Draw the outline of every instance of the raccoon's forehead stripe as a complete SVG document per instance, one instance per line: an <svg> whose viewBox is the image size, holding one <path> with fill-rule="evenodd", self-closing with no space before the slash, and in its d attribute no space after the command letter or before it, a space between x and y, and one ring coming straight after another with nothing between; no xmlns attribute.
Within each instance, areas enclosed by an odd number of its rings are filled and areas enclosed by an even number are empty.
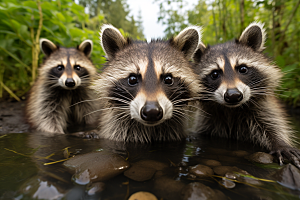
<svg viewBox="0 0 300 200"><path fill-rule="evenodd" d="M148 93L152 93L156 91L158 78L157 79L157 74L156 72L154 63L151 57L151 53L148 54L150 54L148 58L148 63L145 75L142 77L143 81L143 84L146 90L150 92Z"/></svg>
<svg viewBox="0 0 300 200"><path fill-rule="evenodd" d="M224 54L224 67L223 69L224 77L227 82L231 82L234 81L235 73L234 68L233 70L234 66L232 66L230 61Z"/></svg>

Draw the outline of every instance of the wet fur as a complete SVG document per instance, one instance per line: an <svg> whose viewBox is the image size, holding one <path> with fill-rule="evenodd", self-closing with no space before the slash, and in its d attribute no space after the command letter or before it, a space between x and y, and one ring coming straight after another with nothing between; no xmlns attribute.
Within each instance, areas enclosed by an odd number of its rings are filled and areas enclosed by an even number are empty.
<svg viewBox="0 0 300 200"><path fill-rule="evenodd" d="M96 74L96 70L91 61L88 57L89 53L87 55L82 51L77 48L66 48L53 46L54 44L49 43L51 48L45 50L46 57L39 70L39 76L33 86L29 93L26 109L26 113L27 119L33 129L48 133L64 133L69 125L83 125L92 123L95 119L92 115L84 116L98 108L95 103L96 102L87 101L95 98L93 92L88 87ZM66 60L68 56L71 60L75 60L85 70L84 74L81 78L81 84L75 89L70 90L61 87L58 83L58 77L52 76L52 70L59 64Z"/></svg>

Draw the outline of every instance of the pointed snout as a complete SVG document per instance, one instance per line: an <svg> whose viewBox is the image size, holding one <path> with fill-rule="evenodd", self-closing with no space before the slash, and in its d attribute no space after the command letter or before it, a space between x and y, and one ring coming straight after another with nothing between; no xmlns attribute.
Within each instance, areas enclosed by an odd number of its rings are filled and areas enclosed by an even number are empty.
<svg viewBox="0 0 300 200"><path fill-rule="evenodd" d="M156 122L162 119L163 115L163 110L159 104L158 102L154 101L148 101L150 102L146 102L144 106L142 108L140 112L140 115L142 119L148 122Z"/></svg>
<svg viewBox="0 0 300 200"><path fill-rule="evenodd" d="M234 103L239 103L243 98L243 94L236 88L231 88L233 89L227 89L227 90L224 95L224 99L227 103L236 104Z"/></svg>

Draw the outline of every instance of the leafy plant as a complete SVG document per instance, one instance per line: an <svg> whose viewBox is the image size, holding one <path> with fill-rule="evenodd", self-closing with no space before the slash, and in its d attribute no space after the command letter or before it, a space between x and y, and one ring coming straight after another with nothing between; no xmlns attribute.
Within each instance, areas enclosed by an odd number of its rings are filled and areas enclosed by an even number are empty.
<svg viewBox="0 0 300 200"><path fill-rule="evenodd" d="M25 1L19 0L1 0L0 5L0 95L1 99L5 90L9 93L16 99L23 96L30 88L37 76L37 70L42 57L40 53L39 44L40 38L47 38L62 46L71 47L75 47L81 42L86 39L91 39L94 43L93 53L91 58L96 66L100 69L105 60L103 57L104 53L99 44L98 24L103 23L104 18L101 14L96 16L89 22L89 15L85 13L85 8L69 0L46 1L34 0Z"/></svg>

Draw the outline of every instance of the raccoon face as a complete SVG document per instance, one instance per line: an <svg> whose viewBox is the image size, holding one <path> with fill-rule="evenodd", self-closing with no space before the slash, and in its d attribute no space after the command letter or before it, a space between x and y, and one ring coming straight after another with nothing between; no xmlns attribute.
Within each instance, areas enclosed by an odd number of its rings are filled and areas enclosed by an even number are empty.
<svg viewBox="0 0 300 200"><path fill-rule="evenodd" d="M101 44L105 52L108 59L108 63L102 74L100 79L94 83L95 90L99 92L101 97L110 99L110 102L116 110L123 109L124 113L120 115L127 116L146 126L155 126L175 117L173 115L182 116L179 110L189 99L197 94L198 81L192 70L189 61L197 48L200 38L200 27L190 27L184 30L176 37L168 41L154 40L149 43L140 41L132 41L128 38L124 38L118 30L110 25L104 25L101 30ZM96 87L101 86L101 89Z"/></svg>
<svg viewBox="0 0 300 200"><path fill-rule="evenodd" d="M206 47L202 44L200 44L198 49L194 56L195 63L197 63L201 81L205 90L202 92L203 100L214 101L222 105L229 107L237 107L247 103L248 102L255 102L255 99L261 98L278 86L278 83L281 76L280 71L277 67L271 64L270 60L265 57L262 53L265 40L265 32L262 23L252 23L245 29L239 39L234 42L228 42L223 44L219 44L211 47Z"/></svg>
<svg viewBox="0 0 300 200"><path fill-rule="evenodd" d="M92 46L93 44L91 40L86 40L81 43L77 48L66 48L58 47L49 40L45 39L40 39L40 47L46 58L43 65L42 74L44 73L45 77L47 77L47 81L54 87L61 87L64 89L71 90L75 89L81 85L89 84L90 74L96 72L89 58L92 51Z"/></svg>

